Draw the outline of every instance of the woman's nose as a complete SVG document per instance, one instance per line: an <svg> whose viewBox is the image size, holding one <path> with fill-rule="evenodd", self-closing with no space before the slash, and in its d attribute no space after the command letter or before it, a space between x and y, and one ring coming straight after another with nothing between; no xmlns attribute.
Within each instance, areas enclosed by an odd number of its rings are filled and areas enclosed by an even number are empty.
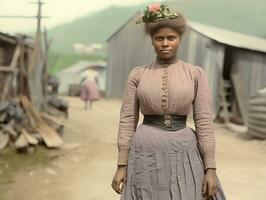
<svg viewBox="0 0 266 200"><path fill-rule="evenodd" d="M168 46L169 44L167 39L164 39L162 43L162 46Z"/></svg>

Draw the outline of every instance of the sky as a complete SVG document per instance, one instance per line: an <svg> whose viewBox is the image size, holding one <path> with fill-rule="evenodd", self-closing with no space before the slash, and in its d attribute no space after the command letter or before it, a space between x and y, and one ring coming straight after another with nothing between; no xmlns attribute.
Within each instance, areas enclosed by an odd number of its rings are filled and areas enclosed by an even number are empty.
<svg viewBox="0 0 266 200"><path fill-rule="evenodd" d="M147 4L155 1L151 0L41 0L45 2L43 6L43 16L49 16L49 19L44 19L43 23L48 29L57 25L60 24L73 21L74 19L88 14L108 7L112 5L117 5L121 6L134 5L141 3L147 2ZM36 16L37 10L37 4L32 4L29 2L35 2L38 0L1 0L0 13L1 16L9 15ZM0 18L0 32L13 33L25 33L33 31L36 29L36 20L34 19L3 18ZM161 0L157 0L158 3Z"/></svg>

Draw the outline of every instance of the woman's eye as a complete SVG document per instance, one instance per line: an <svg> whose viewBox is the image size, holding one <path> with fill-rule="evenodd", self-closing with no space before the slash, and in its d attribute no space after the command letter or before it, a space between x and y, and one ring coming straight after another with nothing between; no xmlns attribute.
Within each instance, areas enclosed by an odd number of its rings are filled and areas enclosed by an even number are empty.
<svg viewBox="0 0 266 200"><path fill-rule="evenodd" d="M155 40L158 41L162 41L163 39L163 37L156 37Z"/></svg>
<svg viewBox="0 0 266 200"><path fill-rule="evenodd" d="M175 36L171 36L167 38L169 39L168 40L172 41L176 39L176 37Z"/></svg>

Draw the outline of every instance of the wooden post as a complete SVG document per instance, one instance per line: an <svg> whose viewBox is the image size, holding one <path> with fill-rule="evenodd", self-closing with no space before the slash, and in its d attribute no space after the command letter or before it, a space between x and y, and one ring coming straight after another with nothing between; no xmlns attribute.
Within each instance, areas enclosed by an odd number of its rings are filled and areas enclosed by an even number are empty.
<svg viewBox="0 0 266 200"><path fill-rule="evenodd" d="M225 123L227 126L229 123L229 103L227 101L226 97L228 94L227 95L227 90L230 86L228 82L224 82L226 81L222 78L224 77L220 77L220 94L221 100L220 105L222 109L224 117Z"/></svg>
<svg viewBox="0 0 266 200"><path fill-rule="evenodd" d="M1 67L2 71L5 71L2 69L7 68L9 68L9 70L4 70L7 72L11 72L10 75L9 73L5 82L3 92L1 97L1 101L3 101L5 99L8 92L8 90L11 84L12 84L12 88L14 92L16 88L16 83L17 73L18 73L16 68L20 54L20 47L21 46L17 45L12 59L11 63L9 67Z"/></svg>

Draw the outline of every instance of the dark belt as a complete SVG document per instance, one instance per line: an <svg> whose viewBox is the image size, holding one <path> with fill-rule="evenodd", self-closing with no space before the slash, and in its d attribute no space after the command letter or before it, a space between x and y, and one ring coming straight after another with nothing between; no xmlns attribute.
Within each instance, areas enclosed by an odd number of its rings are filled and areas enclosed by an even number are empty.
<svg viewBox="0 0 266 200"><path fill-rule="evenodd" d="M175 115L144 115L143 124L159 128L169 131L174 131L182 129L186 127L186 122L187 116Z"/></svg>

